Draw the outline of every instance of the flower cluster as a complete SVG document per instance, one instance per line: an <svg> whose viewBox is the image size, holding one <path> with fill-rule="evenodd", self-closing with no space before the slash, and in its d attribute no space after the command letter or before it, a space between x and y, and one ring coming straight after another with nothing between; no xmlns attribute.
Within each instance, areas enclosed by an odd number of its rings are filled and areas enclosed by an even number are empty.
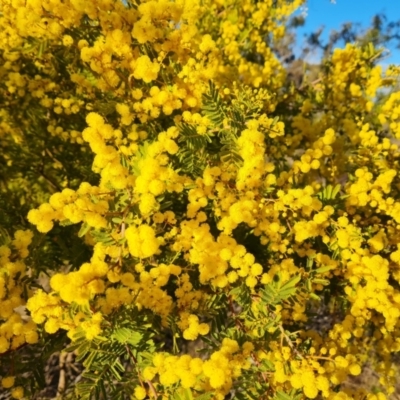
<svg viewBox="0 0 400 400"><path fill-rule="evenodd" d="M0 302L1 306L0 311L0 354L17 349L25 344L35 344L39 339L36 324L30 320L27 321L20 308L26 304L23 291L23 280L27 275L27 267L24 261L28 256L29 252L28 248L32 241L33 236L33 232L29 230L17 230L11 243L0 246Z"/></svg>
<svg viewBox="0 0 400 400"><path fill-rule="evenodd" d="M177 356L173 356L163 353L157 353L153 356L152 365L145 368L142 375L146 379L153 380L156 375L158 375L160 384L166 387L179 383L183 388L191 388L201 391L210 387L215 389L214 393L215 398L222 400L229 391L232 386L233 379L241 375L241 371L249 369L250 365L246 358L253 349L253 345L247 341L240 347L237 341L226 338L222 341L221 348L213 353L207 361L200 358L193 358L189 355Z"/></svg>
<svg viewBox="0 0 400 400"><path fill-rule="evenodd" d="M0 245L0 353L10 361L2 374L2 385L14 398L35 397L36 377L16 350L56 335L74 343L86 369L76 390L77 397L109 380L105 397L166 398L206 396L220 400L233 393L239 398L350 399L382 400L393 392L397 368L391 356L400 350L400 152L395 140L400 138L399 68L382 69L377 63L380 50L351 44L335 49L314 83L306 76L299 90L288 81L285 67L276 56L288 17L303 1L265 0L221 0L92 0L4 0L0 7L0 125L1 159L9 169L0 188L1 199L10 199L9 213L1 216ZM379 375L380 393L348 388L348 378L360 375L367 360ZM33 381L22 390L20 376ZM193 356L192 349L204 352L202 358ZM122 359L131 366L125 369L119 364Z"/></svg>

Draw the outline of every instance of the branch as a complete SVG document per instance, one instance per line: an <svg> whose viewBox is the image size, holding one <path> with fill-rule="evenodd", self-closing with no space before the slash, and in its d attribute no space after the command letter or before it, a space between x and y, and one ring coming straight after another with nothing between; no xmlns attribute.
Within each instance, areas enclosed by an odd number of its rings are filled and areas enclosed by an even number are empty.
<svg viewBox="0 0 400 400"><path fill-rule="evenodd" d="M137 360L135 356L133 354L131 350L127 344L125 347L130 357L135 365L135 368L137 372L138 376L138 378L142 387L144 386L143 382L141 378L140 371L137 364ZM155 399L157 399L158 395L156 390L154 386L150 380L146 380L145 382L146 382L150 389Z"/></svg>
<svg viewBox="0 0 400 400"><path fill-rule="evenodd" d="M65 390L66 378L66 373L65 369L67 356L70 354L65 352L60 354L59 359L59 371L60 369L59 380L57 389L57 393L60 397L64 392Z"/></svg>
<svg viewBox="0 0 400 400"><path fill-rule="evenodd" d="M295 347L292 340L290 338L286 333L282 325L280 324L279 323L278 327L280 330L282 335L286 340L289 346L292 350L300 359L305 359Z"/></svg>

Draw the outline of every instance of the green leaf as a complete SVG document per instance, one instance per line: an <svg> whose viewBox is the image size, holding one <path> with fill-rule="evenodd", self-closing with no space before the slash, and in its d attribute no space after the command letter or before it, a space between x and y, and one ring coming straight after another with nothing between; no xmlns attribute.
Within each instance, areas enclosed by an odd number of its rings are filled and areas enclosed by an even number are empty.
<svg viewBox="0 0 400 400"><path fill-rule="evenodd" d="M372 42L369 42L368 45L368 52L369 57L372 57L374 55L375 51L375 50L374 46Z"/></svg>
<svg viewBox="0 0 400 400"><path fill-rule="evenodd" d="M175 400L193 400L193 396L191 390L188 388L184 389L181 389L176 392L173 398Z"/></svg>
<svg viewBox="0 0 400 400"><path fill-rule="evenodd" d="M46 39L42 41L39 44L37 53L37 57L39 58L43 57L42 56L46 51L48 47L49 41Z"/></svg>
<svg viewBox="0 0 400 400"><path fill-rule="evenodd" d="M318 284L320 284L326 286L330 284L330 281L329 280L316 278L317 279L313 279L313 283Z"/></svg>
<svg viewBox="0 0 400 400"><path fill-rule="evenodd" d="M180 132L181 134L177 142L184 144L186 148L193 151L197 151L203 148L212 141L210 135L204 134L199 134L194 126L184 123L179 125Z"/></svg>
<svg viewBox="0 0 400 400"><path fill-rule="evenodd" d="M319 301L321 301L321 298L317 295L315 293L311 292L310 294L309 292L309 296L313 299Z"/></svg>
<svg viewBox="0 0 400 400"><path fill-rule="evenodd" d="M292 296L294 296L296 292L296 288L288 288L284 290L280 290L278 294L277 299L281 300L285 300Z"/></svg>
<svg viewBox="0 0 400 400"><path fill-rule="evenodd" d="M243 159L235 150L230 147L226 145L222 147L220 153L219 151L219 156L221 160L225 163L233 165L235 165L238 167L243 163Z"/></svg>
<svg viewBox="0 0 400 400"><path fill-rule="evenodd" d="M77 352L76 350L77 354L76 360L79 361L83 360L86 356L87 354L90 350L91 345L90 342L87 341L82 344L82 345L78 347Z"/></svg>
<svg viewBox="0 0 400 400"><path fill-rule="evenodd" d="M332 197L332 185L328 185L325 189L325 196L324 196L326 200L330 200Z"/></svg>
<svg viewBox="0 0 400 400"><path fill-rule="evenodd" d="M293 400L293 398L287 394L281 391L277 391L276 394L275 398L273 399L278 400Z"/></svg>
<svg viewBox="0 0 400 400"><path fill-rule="evenodd" d="M124 327L116 329L111 336L111 338L117 341L122 344L130 344L134 346L138 344L144 336L141 333L137 332L125 327Z"/></svg>
<svg viewBox="0 0 400 400"><path fill-rule="evenodd" d="M274 304L274 299L276 295L276 293L274 289L269 285L263 289L261 293L263 301L269 304Z"/></svg>
<svg viewBox="0 0 400 400"><path fill-rule="evenodd" d="M120 374L120 372L124 372L124 367L123 369L122 365L117 362L115 364L110 366L110 370L111 370L114 376L117 380L121 380L122 378ZM117 370L120 369L120 371Z"/></svg>
<svg viewBox="0 0 400 400"><path fill-rule="evenodd" d="M321 274L329 271L335 268L332 266L324 266L319 268L314 271L317 274Z"/></svg>
<svg viewBox="0 0 400 400"><path fill-rule="evenodd" d="M97 351L92 351L84 361L83 364L86 368L90 369L91 366L95 360L98 353Z"/></svg>
<svg viewBox="0 0 400 400"><path fill-rule="evenodd" d="M300 280L302 276L296 276L287 281L283 286L279 287L280 281L280 276L278 273L274 278L273 282L265 286L261 293L262 300L268 304L274 305L286 300L290 297L295 295L297 288L295 287Z"/></svg>
<svg viewBox="0 0 400 400"><path fill-rule="evenodd" d="M308 257L307 260L306 264L306 268L307 270L311 270L312 267L314 263L314 257Z"/></svg>
<svg viewBox="0 0 400 400"><path fill-rule="evenodd" d="M239 36L238 41L240 43L245 40L248 36L251 30L251 28L248 28L242 31L241 32Z"/></svg>
<svg viewBox="0 0 400 400"><path fill-rule="evenodd" d="M262 365L265 366L267 371L274 372L275 370L275 368L274 363L269 360L265 359L262 360Z"/></svg>
<svg viewBox="0 0 400 400"><path fill-rule="evenodd" d="M111 114L115 111L116 105L117 103L114 101L95 101L93 105L96 110L97 111L106 116Z"/></svg>
<svg viewBox="0 0 400 400"><path fill-rule="evenodd" d="M236 24L238 20L238 12L237 8L235 8L228 14L227 18L232 24Z"/></svg>
<svg viewBox="0 0 400 400"><path fill-rule="evenodd" d="M301 277L300 275L293 277L282 286L281 285L280 292L285 290L286 289L295 287L299 281L300 281Z"/></svg>
<svg viewBox="0 0 400 400"><path fill-rule="evenodd" d="M61 226L69 226L74 225L74 223L68 220L62 220L64 221L60 221L59 224Z"/></svg>
<svg viewBox="0 0 400 400"><path fill-rule="evenodd" d="M331 196L331 199L335 199L336 195L340 192L341 188L341 186L342 185L338 184L333 188Z"/></svg>
<svg viewBox="0 0 400 400"><path fill-rule="evenodd" d="M81 237L85 236L85 234L89 231L91 227L86 223L83 223L78 233L78 236Z"/></svg>
<svg viewBox="0 0 400 400"><path fill-rule="evenodd" d="M222 102L219 95L218 91L213 83L210 79L209 84L209 91L203 97L203 105L202 110L204 115L207 116L214 125L215 126L221 126L226 115L224 110L222 107Z"/></svg>

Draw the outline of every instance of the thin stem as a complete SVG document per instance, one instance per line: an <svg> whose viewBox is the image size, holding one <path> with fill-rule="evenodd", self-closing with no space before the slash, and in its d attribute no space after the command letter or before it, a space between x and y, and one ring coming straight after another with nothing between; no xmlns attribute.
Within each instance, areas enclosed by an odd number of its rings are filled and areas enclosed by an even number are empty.
<svg viewBox="0 0 400 400"><path fill-rule="evenodd" d="M293 342L290 338L286 333L282 325L280 323L278 326L281 332L282 338L285 338L289 346L292 350L300 359L304 359L304 358L298 351L295 347Z"/></svg>

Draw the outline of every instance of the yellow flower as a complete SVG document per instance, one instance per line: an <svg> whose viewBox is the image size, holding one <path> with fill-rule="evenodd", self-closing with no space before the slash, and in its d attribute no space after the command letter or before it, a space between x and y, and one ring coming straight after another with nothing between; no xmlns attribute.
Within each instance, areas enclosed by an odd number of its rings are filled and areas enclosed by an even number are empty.
<svg viewBox="0 0 400 400"><path fill-rule="evenodd" d="M15 381L15 377L13 376L9 376L4 378L1 380L2 387L7 389L12 387L13 386L14 386Z"/></svg>
<svg viewBox="0 0 400 400"><path fill-rule="evenodd" d="M24 389L20 386L16 387L11 391L11 396L15 399L22 399L24 396Z"/></svg>
<svg viewBox="0 0 400 400"><path fill-rule="evenodd" d="M159 375L160 383L165 386L170 386L178 382L179 381L179 377L177 376L173 370L169 369Z"/></svg>
<svg viewBox="0 0 400 400"><path fill-rule="evenodd" d="M145 398L147 394L145 389L141 386L136 386L134 392L134 393L136 399L141 400Z"/></svg>
<svg viewBox="0 0 400 400"><path fill-rule="evenodd" d="M155 376L157 372L157 369L153 367L146 367L143 372L143 377L146 379L151 381Z"/></svg>
<svg viewBox="0 0 400 400"><path fill-rule="evenodd" d="M312 399L316 398L318 394L318 390L316 386L313 384L306 384L305 386L304 384L303 390L306 397Z"/></svg>
<svg viewBox="0 0 400 400"><path fill-rule="evenodd" d="M254 276L258 276L262 274L263 272L263 268L260 263L256 263L252 265L250 270L250 274Z"/></svg>
<svg viewBox="0 0 400 400"><path fill-rule="evenodd" d="M168 139L164 144L166 150L169 154L173 155L177 153L179 149L179 148L175 141L171 139Z"/></svg>
<svg viewBox="0 0 400 400"><path fill-rule="evenodd" d="M348 368L351 375L357 376L358 375L361 373L361 368L359 364L351 364Z"/></svg>
<svg viewBox="0 0 400 400"><path fill-rule="evenodd" d="M226 376L223 370L218 368L215 368L213 371L211 376L210 377L210 384L212 388L216 389L224 385L226 377Z"/></svg>
<svg viewBox="0 0 400 400"><path fill-rule="evenodd" d="M140 258L146 258L151 256L157 253L159 248L159 243L156 238L154 229L148 225L140 225L139 228L132 226L126 229L125 234L127 240L130 253L135 257Z"/></svg>
<svg viewBox="0 0 400 400"><path fill-rule="evenodd" d="M86 116L86 121L89 126L93 128L98 128L102 127L105 123L104 118L100 115L98 113L92 112Z"/></svg>
<svg viewBox="0 0 400 400"><path fill-rule="evenodd" d="M302 382L301 375L299 374L295 374L290 377L290 382L293 388L295 389L299 389L303 387L304 385L303 380Z"/></svg>
<svg viewBox="0 0 400 400"><path fill-rule="evenodd" d="M73 38L69 35L64 35L62 39L63 41L63 45L68 47L72 45L74 43Z"/></svg>
<svg viewBox="0 0 400 400"><path fill-rule="evenodd" d="M152 62L147 55L144 55L139 57L136 61L134 70L133 75L136 79L142 79L146 84L156 79L160 70L160 65L156 62Z"/></svg>

